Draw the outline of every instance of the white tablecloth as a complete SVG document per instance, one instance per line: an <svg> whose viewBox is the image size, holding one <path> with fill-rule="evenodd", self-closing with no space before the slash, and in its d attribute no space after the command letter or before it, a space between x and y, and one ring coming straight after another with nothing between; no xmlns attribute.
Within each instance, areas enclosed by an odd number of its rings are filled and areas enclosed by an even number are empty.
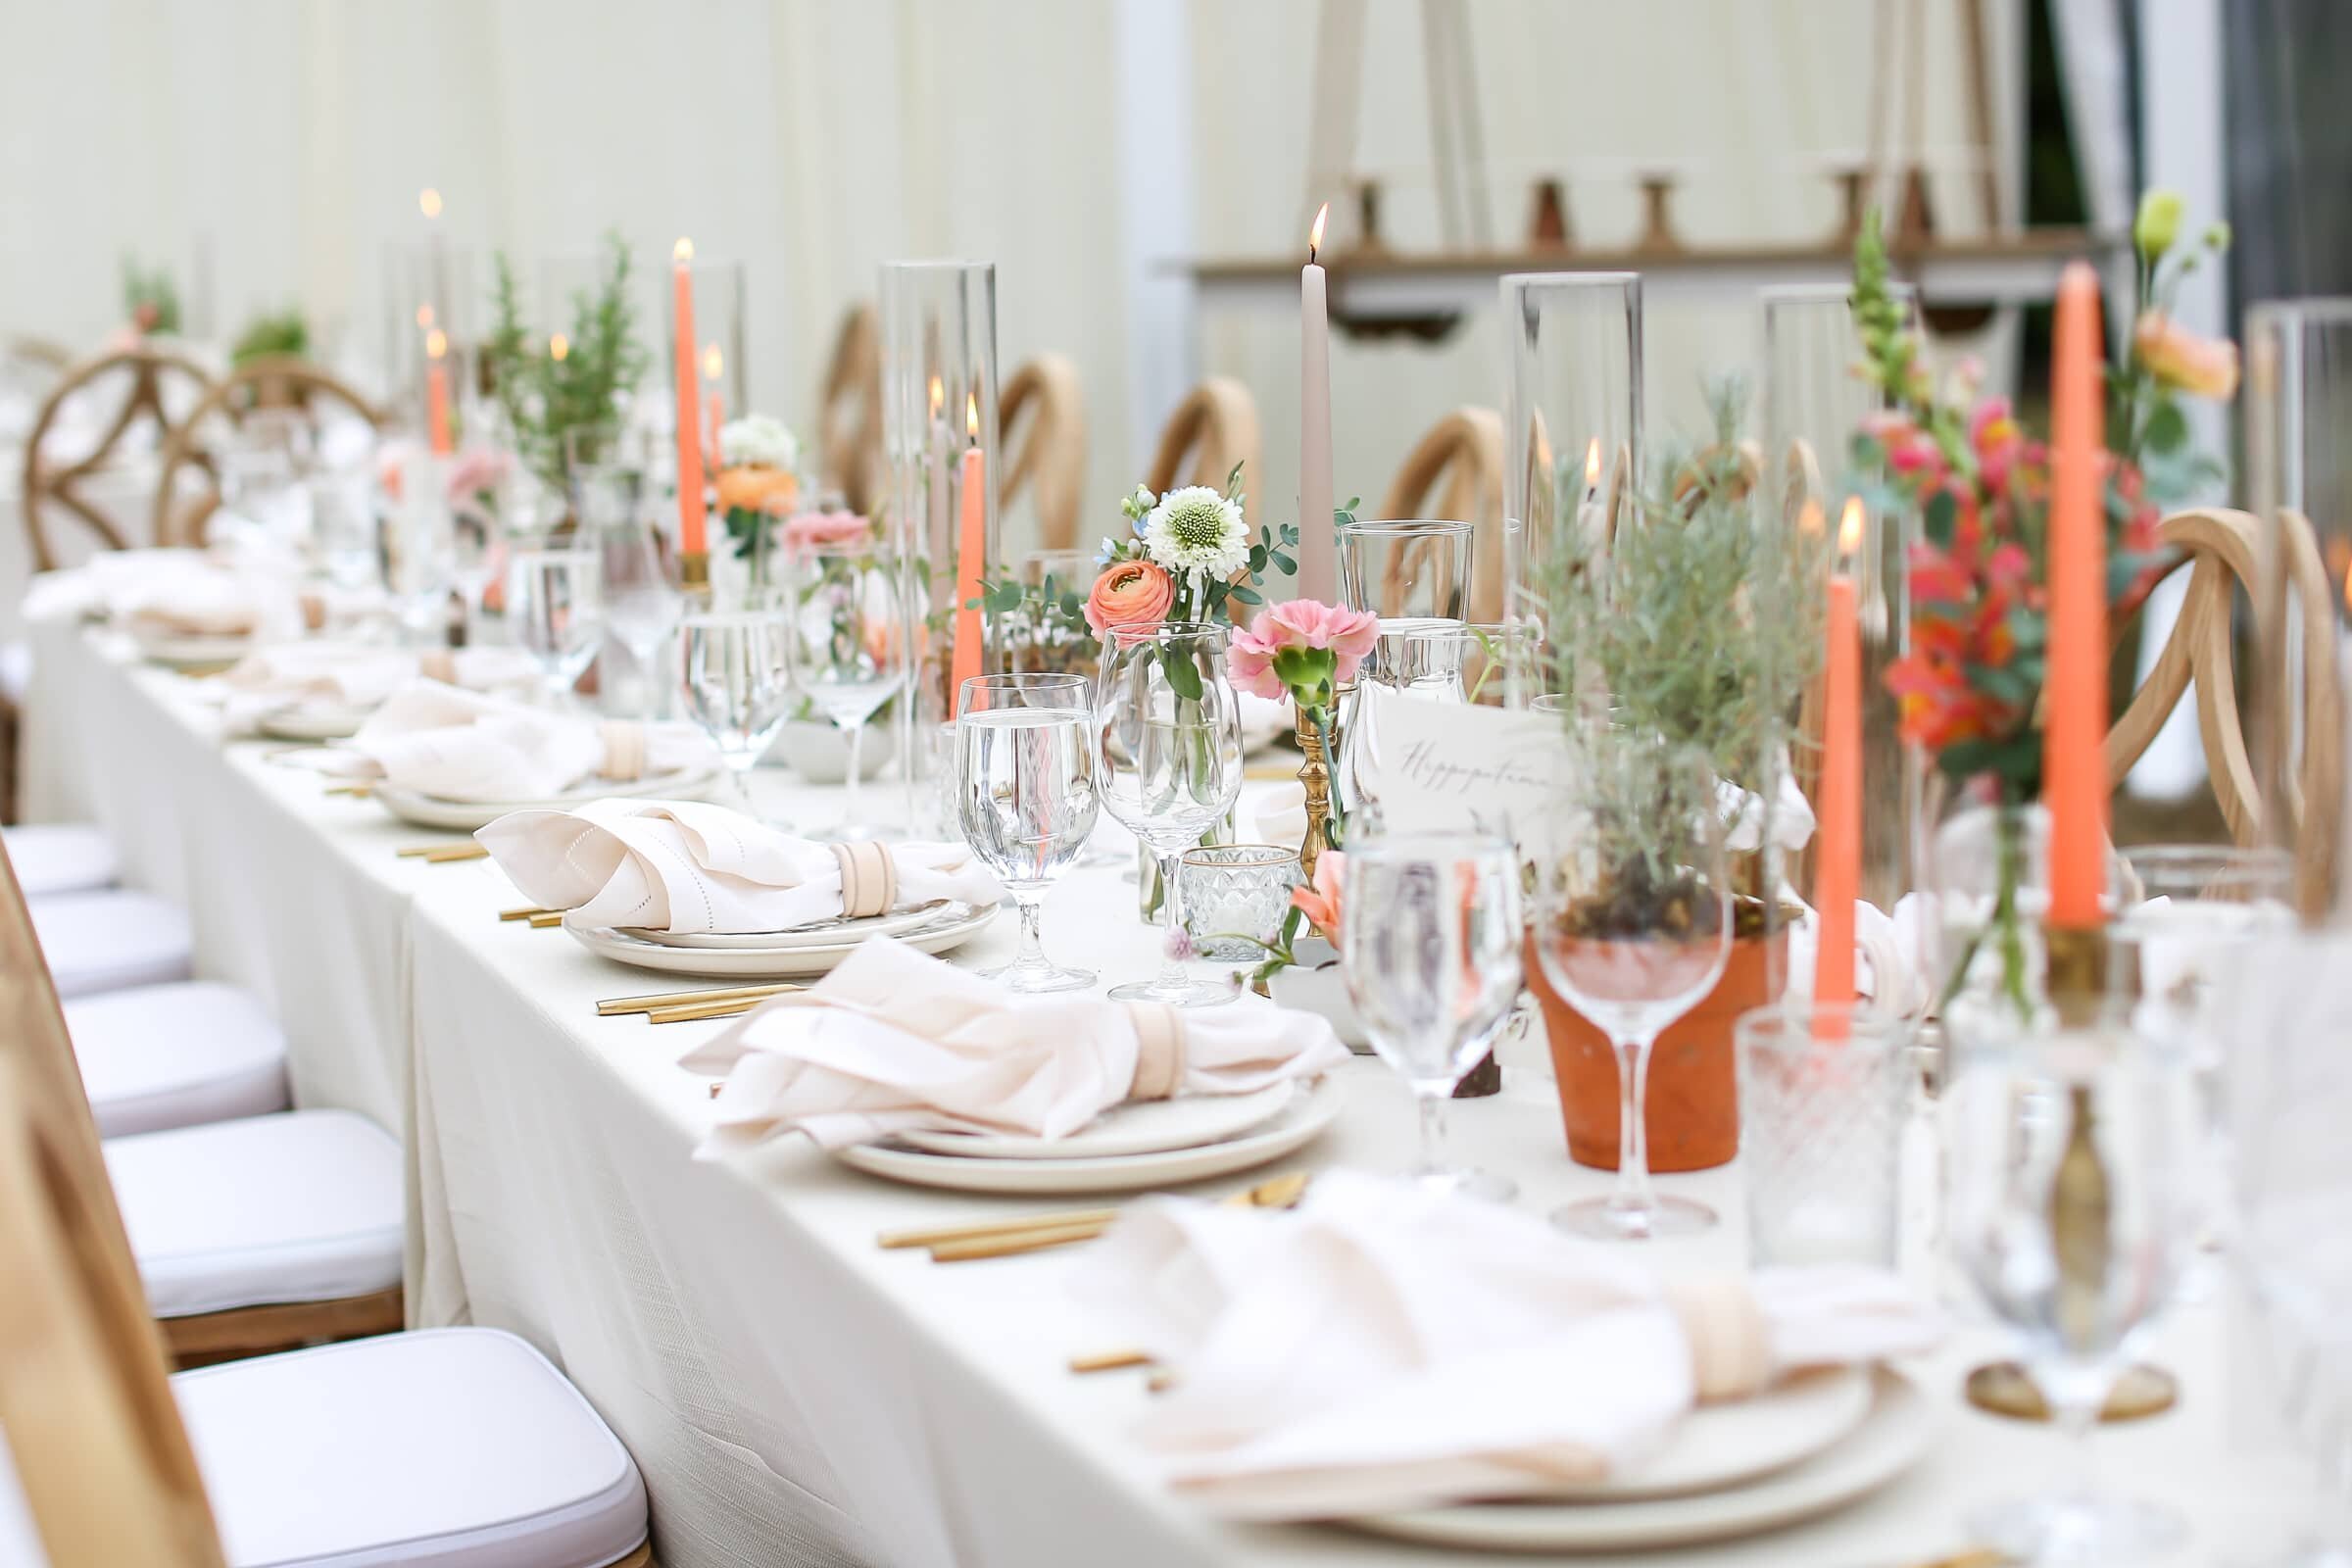
<svg viewBox="0 0 2352 1568"><path fill-rule="evenodd" d="M595 999L663 988L662 979L595 960L561 933L495 919L517 897L491 866L395 860L393 847L424 838L364 802L322 796L318 778L262 760L263 745L215 743L175 677L122 667L98 638L63 629L43 639L39 701L71 705L35 732L80 757L93 810L122 836L131 877L192 902L205 971L258 986L288 1017L302 1102L351 1105L408 1129L413 1155L411 1314L420 1324L467 1320L514 1329L553 1355L612 1424L648 1476L659 1555L671 1568L749 1563L867 1563L938 1568L1425 1563L1465 1559L1317 1527L1226 1527L1202 1519L1152 1487L1121 1433L1149 1396L1134 1374L1069 1375L1065 1358L1119 1339L1065 1294L1068 1253L948 1267L873 1245L877 1230L1003 1213L1011 1203L894 1187L857 1175L797 1142L719 1165L689 1159L708 1115L705 1086L672 1063L718 1023L662 1027L592 1015ZM1740 1542L1642 1555L1662 1568L1896 1568L1959 1548L1971 1504L2044 1489L2067 1472L2058 1437L1971 1412L1954 1396L1961 1371L1998 1344L1975 1329L1917 1372L1946 1409L1940 1440L1916 1470L1860 1504L1804 1527ZM2155 1347L2186 1385L2179 1411L2099 1437L2100 1465L2121 1484L2189 1512L2197 1539L2169 1562L2250 1561L2293 1523L2306 1488L2230 1427L2222 1313L2202 1306L2180 1312ZM1500 1097L1456 1107L1456 1140L1482 1162L1514 1173L1534 1206L1602 1190L1607 1178L1566 1161L1548 1083L1519 1072ZM1049 948L1116 979L1148 970L1155 948L1115 869L1079 872L1047 905ZM1369 1060L1346 1074L1346 1114L1299 1162L1394 1168L1408 1162L1414 1123L1404 1087ZM1712 1236L1658 1249L1664 1267L1736 1259L1742 1246L1737 1174L1729 1169L1662 1183L1713 1202L1730 1222ZM830 816L831 798L763 781L766 808L807 820ZM1012 939L1005 919L958 961L1001 958Z"/></svg>

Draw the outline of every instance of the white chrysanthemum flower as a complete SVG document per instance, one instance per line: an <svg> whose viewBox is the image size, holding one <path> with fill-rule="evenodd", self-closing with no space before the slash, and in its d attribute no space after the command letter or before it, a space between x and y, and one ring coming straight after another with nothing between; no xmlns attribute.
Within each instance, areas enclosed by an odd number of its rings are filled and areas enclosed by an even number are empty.
<svg viewBox="0 0 2352 1568"><path fill-rule="evenodd" d="M1249 559L1249 534L1240 507L1209 486L1189 486L1166 493L1145 518L1144 534L1147 552L1152 561L1170 570L1224 578L1244 566Z"/></svg>
<svg viewBox="0 0 2352 1568"><path fill-rule="evenodd" d="M757 466L788 470L796 467L800 453L797 438L781 420L769 416L754 414L725 423L719 433L720 460L723 466Z"/></svg>

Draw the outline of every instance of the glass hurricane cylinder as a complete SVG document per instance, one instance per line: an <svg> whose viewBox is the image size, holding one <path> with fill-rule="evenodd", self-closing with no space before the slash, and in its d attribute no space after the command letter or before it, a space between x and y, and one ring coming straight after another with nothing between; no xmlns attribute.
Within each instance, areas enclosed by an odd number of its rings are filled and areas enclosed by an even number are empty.
<svg viewBox="0 0 2352 1568"><path fill-rule="evenodd" d="M915 742L950 716L963 538L967 521L977 521L979 562L969 565L984 577L997 574L1001 558L998 498L1002 478L994 264L959 261L902 261L882 264L879 280L883 435L890 481L892 545L903 567L903 617L914 633L907 641L914 674L899 712L901 756L907 758L907 808L911 819L932 788L916 764L924 750ZM967 673L997 672L1001 666L986 648Z"/></svg>
<svg viewBox="0 0 2352 1568"><path fill-rule="evenodd" d="M2261 610L2258 662L2251 687L2256 771L2266 837L2292 852L2297 865L2295 903L2306 920L2341 924L2352 915L2352 889L2343 835L2352 818L2346 749L2352 726L2345 703L2352 694L2352 298L2280 301L2255 306L2248 315L2245 360L2248 484L2263 542L2267 595Z"/></svg>
<svg viewBox="0 0 2352 1568"><path fill-rule="evenodd" d="M1880 475L1852 465L1852 439L1866 418L1884 406L1883 395L1855 372L1861 346L1846 285L1761 290L1764 340L1763 461L1765 519L1788 528L1837 529L1831 566L1854 579L1861 659L1861 858L1858 894L1886 912L1915 885L1923 760L1900 737L1896 701L1885 685L1885 673L1908 647L1906 553L1915 529L1911 513L1872 505ZM1802 701L1792 756L1808 797L1818 774L1824 713L1823 689L1818 678ZM1911 328L1916 328L1916 291L1909 285L1892 287ZM1811 844L1789 876L1801 890L1813 887Z"/></svg>
<svg viewBox="0 0 2352 1568"><path fill-rule="evenodd" d="M1629 272L1507 273L1499 282L1506 361L1504 506L1504 619L1543 627L1546 598L1562 565L1561 543L1574 528L1609 537L1633 514L1642 455L1642 298L1640 274ZM1508 697L1512 707L1524 707L1538 690L1522 678Z"/></svg>
<svg viewBox="0 0 2352 1568"><path fill-rule="evenodd" d="M463 403L460 367L474 368L473 348L483 329L477 303L481 297L472 251L430 238L390 243L384 250L384 389L388 405L402 412L403 421L423 429L427 403L427 333L436 328L444 332L451 349L449 396L454 407Z"/></svg>
<svg viewBox="0 0 2352 1568"><path fill-rule="evenodd" d="M1434 618L1459 622L1466 611L1473 528L1467 521L1409 519L1355 521L1337 529L1342 591L1347 607L1372 613L1386 621Z"/></svg>
<svg viewBox="0 0 2352 1568"><path fill-rule="evenodd" d="M698 255L687 267L692 286L701 446L706 456L706 474L716 476L717 430L725 422L751 412L748 401L747 316L748 289L746 264L736 259L706 259ZM663 289L662 328L657 360L658 385L674 388L674 358L677 336L674 289ZM674 406L670 430L676 432Z"/></svg>

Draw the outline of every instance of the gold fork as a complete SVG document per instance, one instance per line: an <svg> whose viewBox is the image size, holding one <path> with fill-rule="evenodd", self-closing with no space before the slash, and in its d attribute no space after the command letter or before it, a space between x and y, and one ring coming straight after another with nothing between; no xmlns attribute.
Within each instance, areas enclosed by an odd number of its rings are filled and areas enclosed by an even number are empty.
<svg viewBox="0 0 2352 1568"><path fill-rule="evenodd" d="M958 1262L1012 1255L1092 1240L1100 1236L1119 1214L1118 1208L1100 1208L1042 1215L943 1230L889 1233L879 1239L883 1247L926 1247L935 1262ZM1312 1176L1308 1171L1291 1171L1269 1178L1222 1200L1231 1207L1292 1208L1302 1199Z"/></svg>

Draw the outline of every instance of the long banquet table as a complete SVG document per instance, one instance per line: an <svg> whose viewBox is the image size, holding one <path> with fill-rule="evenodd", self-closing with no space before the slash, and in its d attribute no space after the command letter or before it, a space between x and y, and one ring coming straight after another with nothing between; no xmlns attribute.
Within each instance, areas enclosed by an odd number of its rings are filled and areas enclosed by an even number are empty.
<svg viewBox="0 0 2352 1568"><path fill-rule="evenodd" d="M709 1118L707 1084L674 1064L687 1048L724 1026L594 1017L595 999L664 988L662 977L606 964L556 931L496 919L520 897L486 861L429 865L392 852L433 838L272 757L272 742L223 741L189 680L140 664L105 632L47 622L35 627L29 815L98 818L122 843L127 880L186 902L196 921L200 972L255 988L286 1022L298 1102L359 1109L402 1133L411 1159L409 1314L417 1325L469 1321L516 1331L560 1363L626 1442L646 1474L663 1564L890 1564L934 1568L1435 1563L1470 1559L1327 1527L1236 1527L1207 1520L1159 1489L1122 1430L1150 1397L1136 1373L1072 1376L1065 1359L1120 1339L1064 1289L1079 1250L949 1267L874 1246L878 1230L1004 1213L1013 1202L895 1186L852 1172L797 1139L717 1163L691 1157ZM1978 1324L1913 1370L1942 1409L1938 1439L1914 1470L1854 1507L1771 1535L1611 1559L1679 1568L1907 1568L1961 1548L1971 1504L2047 1488L2069 1463L2056 1433L1980 1415L1956 1398L1960 1373L2001 1343ZM2101 1472L2189 1513L2196 1536L2172 1563L2251 1562L2296 1519L2305 1488L2247 1433L2230 1394L2242 1369L2218 1304L2180 1309L2152 1346L2185 1385L2178 1410L2099 1436ZM1457 1106L1455 1139L1481 1162L1518 1177L1522 1203L1544 1207L1607 1181L1565 1160L1548 1081L1513 1064L1503 1095ZM1133 915L1134 887L1108 868L1078 871L1047 903L1049 948L1116 981L1149 969L1156 945ZM1346 1108L1331 1132L1286 1164L1398 1168L1409 1160L1414 1123L1404 1087L1370 1060L1345 1072ZM1728 1223L1710 1236L1657 1249L1663 1268L1739 1261L1742 1249L1737 1167L1665 1182L1716 1205ZM838 795L762 778L761 808L792 821L830 820ZM954 956L959 964L1002 960L1012 944L1009 918Z"/></svg>

